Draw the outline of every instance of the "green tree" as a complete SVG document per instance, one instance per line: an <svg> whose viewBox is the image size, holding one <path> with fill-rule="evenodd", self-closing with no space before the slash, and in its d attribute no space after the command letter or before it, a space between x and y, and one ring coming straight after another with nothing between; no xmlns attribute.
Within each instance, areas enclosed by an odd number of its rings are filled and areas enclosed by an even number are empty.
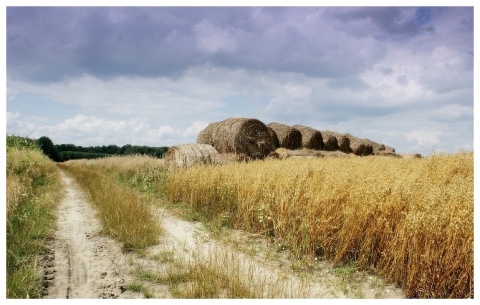
<svg viewBox="0 0 480 305"><path fill-rule="evenodd" d="M38 144L41 149L45 155L55 162L59 162L60 160L58 153L51 139L45 136L41 136L37 141Z"/></svg>

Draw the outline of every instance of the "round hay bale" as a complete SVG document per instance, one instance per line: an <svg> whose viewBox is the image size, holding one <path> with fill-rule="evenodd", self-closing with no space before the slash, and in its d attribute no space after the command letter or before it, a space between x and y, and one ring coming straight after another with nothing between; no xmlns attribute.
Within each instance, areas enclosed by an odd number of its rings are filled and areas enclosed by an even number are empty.
<svg viewBox="0 0 480 305"><path fill-rule="evenodd" d="M334 137L337 141L337 150L339 150L345 153L352 153L352 150L350 146L350 140L346 135L342 134L332 131L327 130L325 131L321 131L322 134L325 140L325 146L331 146L328 148L334 148L335 147L334 140L330 140L328 139ZM330 144L326 145L329 140ZM329 149L323 148L327 151Z"/></svg>
<svg viewBox="0 0 480 305"><path fill-rule="evenodd" d="M276 149L280 147L280 144L277 136L274 130L271 128L267 126L269 132L273 142L274 148Z"/></svg>
<svg viewBox="0 0 480 305"><path fill-rule="evenodd" d="M350 140L350 146L354 154L358 156L364 156L373 155L373 146L366 141L362 139L353 136L347 133L346 135Z"/></svg>
<svg viewBox="0 0 480 305"><path fill-rule="evenodd" d="M338 139L339 149L339 150L345 153L351 153L353 152L351 147L350 144L350 139L346 136L341 136L339 141Z"/></svg>
<svg viewBox="0 0 480 305"><path fill-rule="evenodd" d="M302 138L302 147L305 148L318 150L322 150L324 147L324 140L320 131L317 130L306 126L300 125L295 125L291 127L298 130L299 130L301 134Z"/></svg>
<svg viewBox="0 0 480 305"><path fill-rule="evenodd" d="M211 145L203 144L184 144L170 147L164 157L165 163L169 168L183 168L190 167L194 165L203 164L207 165L212 164L218 164L222 161L219 154Z"/></svg>
<svg viewBox="0 0 480 305"><path fill-rule="evenodd" d="M332 135L330 135L325 138L324 149L326 151L335 151L339 149L338 141L336 137Z"/></svg>
<svg viewBox="0 0 480 305"><path fill-rule="evenodd" d="M226 153L243 154L253 159L264 159L269 153L275 149L272 137L264 123L256 119L240 118L231 118L220 122L212 123L199 133L197 139L197 143L202 144L208 144L214 147L219 153Z"/></svg>
<svg viewBox="0 0 480 305"><path fill-rule="evenodd" d="M301 148L302 144L302 136L301 132L297 129L291 127L280 123L273 122L267 125L267 127L270 127L276 134L279 141L280 147L291 149L296 149Z"/></svg>
<svg viewBox="0 0 480 305"><path fill-rule="evenodd" d="M384 144L380 144L368 139L363 139L364 142L371 145L373 148L373 154L378 155L393 154L395 153L395 149L391 147L385 146Z"/></svg>

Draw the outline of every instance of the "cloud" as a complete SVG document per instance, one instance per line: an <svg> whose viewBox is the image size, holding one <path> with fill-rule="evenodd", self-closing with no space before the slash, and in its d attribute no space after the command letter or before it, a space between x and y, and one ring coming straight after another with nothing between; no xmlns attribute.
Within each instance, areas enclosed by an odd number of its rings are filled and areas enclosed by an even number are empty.
<svg viewBox="0 0 480 305"><path fill-rule="evenodd" d="M433 110L431 114L432 119L446 122L451 121L472 120L473 116L474 110L472 106L468 106L462 105L456 103L454 104L450 104L437 109Z"/></svg>
<svg viewBox="0 0 480 305"><path fill-rule="evenodd" d="M230 31L224 27L219 27L214 25L208 20L204 19L203 21L193 27L193 30L196 35L197 43L198 47L202 50L208 53L227 52L233 52L237 49L237 45L236 41L232 37Z"/></svg>
<svg viewBox="0 0 480 305"><path fill-rule="evenodd" d="M432 90L438 93L444 93L465 88L471 87L473 76L473 54L456 50L446 46L442 46L434 49L423 68L420 77L420 83L428 89Z"/></svg>
<svg viewBox="0 0 480 305"><path fill-rule="evenodd" d="M208 124L208 123L203 122L199 121L194 121L191 126L186 129L183 133L183 137L188 138L195 138L198 136L199 132L206 128Z"/></svg>
<svg viewBox="0 0 480 305"><path fill-rule="evenodd" d="M440 143L439 138L439 137L441 133L438 131L413 130L407 134L407 137L408 141L412 142L416 142L416 144L423 146L432 146L436 144Z"/></svg>
<svg viewBox="0 0 480 305"><path fill-rule="evenodd" d="M473 8L467 7L184 7L7 7L7 131L29 135L48 135L60 142L76 141L90 145L109 140L119 144L172 145L196 141L196 134L208 123L235 116L254 117L267 123L273 121L308 125L320 129L329 129L387 142L399 150L426 149L433 144L453 150L473 141L473 40Z"/></svg>
<svg viewBox="0 0 480 305"><path fill-rule="evenodd" d="M328 14L334 22L334 27L351 35L359 37L373 36L381 40L387 40L411 38L417 35L432 31L432 27L429 24L433 9L429 8L410 8L390 7L381 9L370 7L355 8L328 8Z"/></svg>

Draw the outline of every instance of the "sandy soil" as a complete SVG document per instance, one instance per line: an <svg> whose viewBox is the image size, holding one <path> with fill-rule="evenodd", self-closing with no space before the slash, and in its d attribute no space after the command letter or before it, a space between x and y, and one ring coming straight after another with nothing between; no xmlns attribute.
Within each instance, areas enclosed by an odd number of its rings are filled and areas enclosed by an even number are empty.
<svg viewBox="0 0 480 305"><path fill-rule="evenodd" d="M44 270L44 298L133 298L138 297L137 293L133 294L126 290L125 285L129 277L126 268L126 256L122 253L120 244L100 234L101 228L100 222L95 216L95 212L87 201L84 194L77 183L72 178L61 172L62 178L66 192L64 200L59 204L57 225L58 229L52 242L52 251L46 258L46 262Z"/></svg>
<svg viewBox="0 0 480 305"><path fill-rule="evenodd" d="M402 298L403 294L400 289L384 284L378 279L363 273L349 274L348 280L341 275L335 274L334 270L326 261L313 264L306 270L293 271L293 262L286 257L286 253L274 248L268 239L235 231L227 232L220 238L212 238L200 223L185 221L172 216L169 212L160 207L151 207L164 230L157 245L147 249L146 254L122 253L120 244L102 235L100 224L80 187L72 178L61 172L62 178L67 193L58 210L58 230L51 244L51 251L45 255L43 262L44 268L44 298L143 298L144 294L133 292L127 289L127 285L136 281L135 270L141 269L156 272L168 263L153 258L170 250L175 256L184 261L194 260L201 261L217 260L228 271L230 267L253 286L262 285L265 298ZM150 283L148 287L154 298L172 298L168 285Z"/></svg>

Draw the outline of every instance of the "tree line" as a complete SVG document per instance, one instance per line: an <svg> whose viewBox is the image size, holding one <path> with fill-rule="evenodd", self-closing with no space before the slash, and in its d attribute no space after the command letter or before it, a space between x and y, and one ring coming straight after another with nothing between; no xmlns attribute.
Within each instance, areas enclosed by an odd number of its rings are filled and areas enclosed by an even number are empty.
<svg viewBox="0 0 480 305"><path fill-rule="evenodd" d="M48 137L44 136L38 139L37 142L44 154L54 161L61 162L77 159L93 159L119 155L146 155L158 158L162 158L169 148L165 146L160 147L156 147L132 145L128 144L120 147L116 145L91 146L85 147L72 144L54 144Z"/></svg>

